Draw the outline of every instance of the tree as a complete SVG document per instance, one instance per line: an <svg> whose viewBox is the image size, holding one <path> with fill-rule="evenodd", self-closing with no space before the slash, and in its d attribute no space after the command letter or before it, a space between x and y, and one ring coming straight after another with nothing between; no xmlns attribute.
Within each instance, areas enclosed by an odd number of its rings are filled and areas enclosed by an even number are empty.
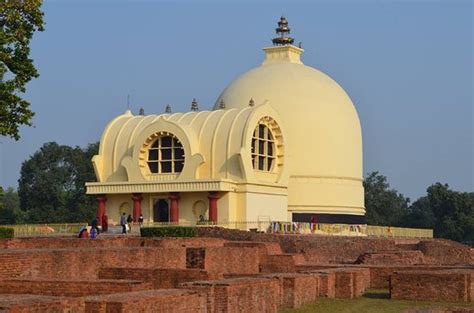
<svg viewBox="0 0 474 313"><path fill-rule="evenodd" d="M434 218L434 235L437 237L450 239L463 242L474 242L474 197L472 193L458 192L451 190L447 184L437 183L427 188L428 199Z"/></svg>
<svg viewBox="0 0 474 313"><path fill-rule="evenodd" d="M95 214L94 198L85 194L85 181L94 181L94 172L92 166L91 159L98 151L98 144L92 144L84 149L77 147L70 147L53 142L45 144L29 159L22 164L19 185L20 209L28 214L28 221L32 223L77 222L83 222L92 219Z"/></svg>
<svg viewBox="0 0 474 313"><path fill-rule="evenodd" d="M17 192L10 186L0 197L0 224L14 224L20 222L22 222L24 218L21 214L19 207L19 200Z"/></svg>
<svg viewBox="0 0 474 313"><path fill-rule="evenodd" d="M18 129L20 125L31 125L31 119L34 114L29 108L29 102L21 98L18 94L26 91L26 85L31 79L39 76L38 72L33 64L33 60L29 58L30 50L30 42L35 31L43 31L43 13L40 9L43 0L2 0L0 3L0 135L8 136L18 140L20 137Z"/></svg>
<svg viewBox="0 0 474 313"><path fill-rule="evenodd" d="M409 198L406 198L395 190L390 188L386 177L377 172L373 172L368 174L363 183L365 194L365 202L367 223L371 225L380 225L399 226L402 222L404 217L407 213L408 205L410 201Z"/></svg>
<svg viewBox="0 0 474 313"><path fill-rule="evenodd" d="M406 227L419 228L424 228L433 229L435 224L435 217L433 213L432 209L430 205L429 199L427 196L423 196L414 202L408 209L408 213L402 222L402 226Z"/></svg>

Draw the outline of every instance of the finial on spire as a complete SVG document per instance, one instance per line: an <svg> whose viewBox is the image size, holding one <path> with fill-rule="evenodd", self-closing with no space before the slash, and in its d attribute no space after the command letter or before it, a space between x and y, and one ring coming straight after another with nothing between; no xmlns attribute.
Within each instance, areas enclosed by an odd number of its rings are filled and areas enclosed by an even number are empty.
<svg viewBox="0 0 474 313"><path fill-rule="evenodd" d="M198 103L195 98L194 98L191 105L191 111L197 111L199 110L198 105Z"/></svg>
<svg viewBox="0 0 474 313"><path fill-rule="evenodd" d="M139 115L144 116L145 114L144 108L142 106L139 110Z"/></svg>
<svg viewBox="0 0 474 313"><path fill-rule="evenodd" d="M249 106L254 106L255 104L253 99L252 97L249 101Z"/></svg>
<svg viewBox="0 0 474 313"><path fill-rule="evenodd" d="M225 109L225 103L223 99L221 99L219 103L219 109Z"/></svg>
<svg viewBox="0 0 474 313"><path fill-rule="evenodd" d="M172 113L171 108L171 107L168 103L165 108L165 113L170 114L168 113Z"/></svg>
<svg viewBox="0 0 474 313"><path fill-rule="evenodd" d="M294 40L293 38L285 36L290 33L291 29L288 26L288 22L284 16L281 16L280 20L278 23L278 28L275 29L277 34L280 36L272 39L273 44L277 46L289 45L293 44Z"/></svg>

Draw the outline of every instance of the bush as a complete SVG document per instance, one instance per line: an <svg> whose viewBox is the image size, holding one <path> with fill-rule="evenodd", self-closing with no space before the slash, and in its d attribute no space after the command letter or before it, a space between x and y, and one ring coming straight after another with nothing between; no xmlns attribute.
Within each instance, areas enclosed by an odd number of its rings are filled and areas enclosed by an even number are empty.
<svg viewBox="0 0 474 313"><path fill-rule="evenodd" d="M162 227L142 227L140 230L142 237L197 237L197 230L193 227L189 227L167 226Z"/></svg>
<svg viewBox="0 0 474 313"><path fill-rule="evenodd" d="M1 228L0 226L0 238L13 238L14 236L14 229L12 228Z"/></svg>

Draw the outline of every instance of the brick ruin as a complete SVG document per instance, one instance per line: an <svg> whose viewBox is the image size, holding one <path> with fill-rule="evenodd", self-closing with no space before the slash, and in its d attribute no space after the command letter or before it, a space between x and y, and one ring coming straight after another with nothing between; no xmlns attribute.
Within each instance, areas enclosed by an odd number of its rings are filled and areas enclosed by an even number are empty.
<svg viewBox="0 0 474 313"><path fill-rule="evenodd" d="M314 235L288 235L262 234L218 228L201 228L199 238L144 238L129 236L102 236L95 240L71 238L26 238L0 239L0 312L237 312L276 312L283 307L294 308L313 302L322 297L352 299L360 296L369 288L389 288L391 299L400 299L461 302L474 302L474 249L446 240L426 240L359 237L334 237Z"/></svg>

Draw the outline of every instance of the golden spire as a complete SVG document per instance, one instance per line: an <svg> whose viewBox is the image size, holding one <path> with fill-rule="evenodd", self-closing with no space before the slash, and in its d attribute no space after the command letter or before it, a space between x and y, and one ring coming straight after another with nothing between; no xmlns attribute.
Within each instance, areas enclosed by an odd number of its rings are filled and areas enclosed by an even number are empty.
<svg viewBox="0 0 474 313"><path fill-rule="evenodd" d="M290 34L291 29L289 28L288 23L288 22L284 16L281 16L280 20L278 23L278 28L275 29L277 34L280 36L272 39L273 44L277 46L289 45L293 45L294 39L285 35Z"/></svg>
<svg viewBox="0 0 474 313"><path fill-rule="evenodd" d="M198 105L198 103L195 98L194 98L191 105L191 111L197 111L199 110Z"/></svg>
<svg viewBox="0 0 474 313"><path fill-rule="evenodd" d="M225 103L223 99L221 99L219 103L219 109L225 109Z"/></svg>

